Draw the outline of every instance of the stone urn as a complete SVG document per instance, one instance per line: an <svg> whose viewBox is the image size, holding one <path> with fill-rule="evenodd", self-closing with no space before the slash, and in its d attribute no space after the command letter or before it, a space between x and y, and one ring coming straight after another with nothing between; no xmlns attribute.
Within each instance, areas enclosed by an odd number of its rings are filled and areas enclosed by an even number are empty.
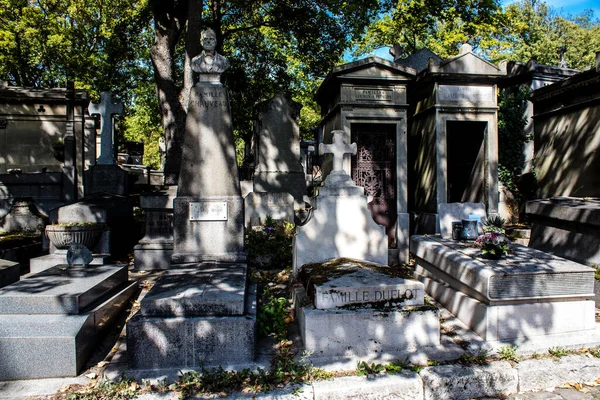
<svg viewBox="0 0 600 400"><path fill-rule="evenodd" d="M78 243L83 245L90 250L94 249L105 230L105 224L101 223L90 223L92 224L74 225L47 225L45 229L46 235L52 244L59 250L67 250L72 243Z"/></svg>

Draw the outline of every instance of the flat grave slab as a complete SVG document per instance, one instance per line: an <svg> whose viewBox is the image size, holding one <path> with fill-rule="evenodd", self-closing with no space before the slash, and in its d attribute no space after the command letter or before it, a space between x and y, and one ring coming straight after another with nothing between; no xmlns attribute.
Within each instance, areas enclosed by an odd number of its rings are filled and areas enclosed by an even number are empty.
<svg viewBox="0 0 600 400"><path fill-rule="evenodd" d="M451 285L455 284L467 293L481 301L491 304L508 301L542 299L546 300L575 298L584 299L594 295L594 270L590 267L530 248L515 244L510 255L500 260L489 260L479 257L480 249L475 245L436 237L415 235L411 239L411 251L417 258L417 262L435 276L440 276Z"/></svg>
<svg viewBox="0 0 600 400"><path fill-rule="evenodd" d="M160 317L183 317L221 315L243 315L245 309L247 269L246 264L230 264L220 267L213 264L191 264L184 268L168 270L158 281L141 301L140 315Z"/></svg>
<svg viewBox="0 0 600 400"><path fill-rule="evenodd" d="M62 265L50 268L6 287L0 289L0 313L5 314L79 314L114 289L126 283L128 279L126 266L107 265L87 267Z"/></svg>
<svg viewBox="0 0 600 400"><path fill-rule="evenodd" d="M594 269L519 245L514 245L512 254L502 260L487 260L479 257L479 249L473 245L466 244L429 236L412 236L411 241L411 251L415 256L415 275L425 286L425 290L471 329L488 342L499 342L523 345L535 342L545 343L550 336L570 333L593 332L596 328L593 297Z"/></svg>

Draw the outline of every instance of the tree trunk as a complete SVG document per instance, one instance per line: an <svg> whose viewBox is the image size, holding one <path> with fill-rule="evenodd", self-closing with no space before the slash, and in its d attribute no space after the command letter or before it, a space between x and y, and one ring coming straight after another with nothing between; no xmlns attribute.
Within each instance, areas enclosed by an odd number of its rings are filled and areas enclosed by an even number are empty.
<svg viewBox="0 0 600 400"><path fill-rule="evenodd" d="M181 160L181 152L185 127L187 99L189 90L192 84L187 72L184 72L184 88L178 86L176 80L175 49L178 41L186 25L189 10L196 10L197 4L191 5L199 2L201 11L201 0L175 1L153 0L151 4L155 25L155 42L151 49L151 54L153 65L158 99L162 114L162 120L166 145L166 153L164 169L166 184L171 185L177 184ZM186 70L190 67L186 57Z"/></svg>

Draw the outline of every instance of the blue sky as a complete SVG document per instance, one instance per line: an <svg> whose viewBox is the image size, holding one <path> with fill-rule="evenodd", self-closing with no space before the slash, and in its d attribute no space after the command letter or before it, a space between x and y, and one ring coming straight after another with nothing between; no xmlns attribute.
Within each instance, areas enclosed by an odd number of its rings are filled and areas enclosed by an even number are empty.
<svg viewBox="0 0 600 400"><path fill-rule="evenodd" d="M600 0L545 0L544 2L550 7L559 13L565 16L569 14L575 15L580 13L587 9L593 9L595 18L600 18ZM505 0L500 3L504 6L515 2L512 0Z"/></svg>
<svg viewBox="0 0 600 400"><path fill-rule="evenodd" d="M600 0L545 0L544 2L551 8L560 14L566 16L570 14L572 15L576 15L581 13L587 9L592 9L594 13L594 19L600 19ZM385 47L373 51L372 54L388 60L392 60L392 58L389 54L389 48ZM502 6L506 6L515 2L515 0L502 0L501 2Z"/></svg>

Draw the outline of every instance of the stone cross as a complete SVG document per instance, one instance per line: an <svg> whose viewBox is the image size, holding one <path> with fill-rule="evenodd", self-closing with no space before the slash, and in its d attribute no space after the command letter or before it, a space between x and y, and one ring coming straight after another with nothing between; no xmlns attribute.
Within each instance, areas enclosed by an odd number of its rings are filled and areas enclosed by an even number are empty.
<svg viewBox="0 0 600 400"><path fill-rule="evenodd" d="M112 116L115 114L123 114L123 103L112 103L111 92L101 92L101 99L100 103L91 103L88 108L90 115L97 114L101 116L101 154L97 161L98 164L109 165L115 165L116 163L114 152L114 136L112 120Z"/></svg>
<svg viewBox="0 0 600 400"><path fill-rule="evenodd" d="M333 168L332 172L337 171L343 171L343 159L345 154L356 154L357 150L357 146L355 142L349 145L344 143L343 137L345 132L342 130L332 130L333 138L332 144L325 144L321 143L319 146L319 155L328 154L333 154Z"/></svg>

